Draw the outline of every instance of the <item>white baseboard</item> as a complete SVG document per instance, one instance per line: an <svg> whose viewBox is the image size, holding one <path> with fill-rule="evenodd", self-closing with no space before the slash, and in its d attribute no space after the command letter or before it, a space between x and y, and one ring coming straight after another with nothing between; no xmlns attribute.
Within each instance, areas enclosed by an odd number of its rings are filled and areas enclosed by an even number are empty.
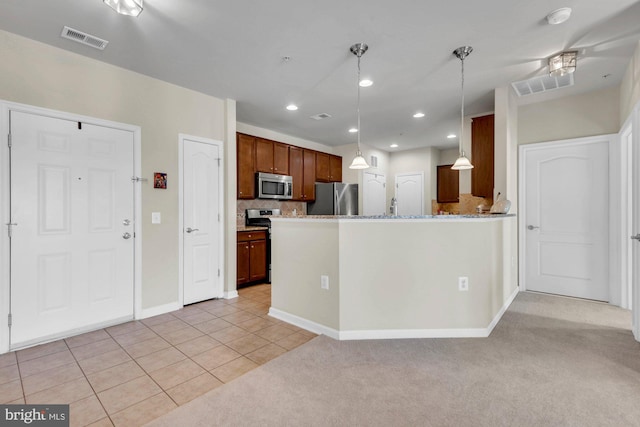
<svg viewBox="0 0 640 427"><path fill-rule="evenodd" d="M235 291L224 292L223 297L225 299L233 299L238 297L239 295L237 290L233 290Z"/></svg>
<svg viewBox="0 0 640 427"><path fill-rule="evenodd" d="M136 320L139 320L159 315L178 310L182 307L178 301L171 303L145 309L142 309L140 315Z"/></svg>
<svg viewBox="0 0 640 427"><path fill-rule="evenodd" d="M340 331L334 329L272 307L269 310L269 315L275 318L294 325L317 334L321 334L339 340L394 339L427 338L481 338L488 337L519 292L519 288L516 288L486 328L448 329L394 329L372 330L362 330Z"/></svg>
<svg viewBox="0 0 640 427"><path fill-rule="evenodd" d="M269 312L270 316L314 333L328 336L334 339L339 339L339 331L292 314L270 307Z"/></svg>

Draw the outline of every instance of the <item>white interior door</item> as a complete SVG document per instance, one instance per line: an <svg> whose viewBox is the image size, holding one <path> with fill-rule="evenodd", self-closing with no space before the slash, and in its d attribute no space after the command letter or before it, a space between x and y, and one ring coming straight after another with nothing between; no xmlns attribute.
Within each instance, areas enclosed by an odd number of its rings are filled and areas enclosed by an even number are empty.
<svg viewBox="0 0 640 427"><path fill-rule="evenodd" d="M222 233L221 224L221 159L221 144L203 142L185 137L181 139L183 152L182 182L183 214L183 296L184 305L204 300L222 296L223 292L222 282L220 274Z"/></svg>
<svg viewBox="0 0 640 427"><path fill-rule="evenodd" d="M400 174L396 175L396 190L395 195L398 205L398 215L424 215L424 175L421 171L420 173L414 173Z"/></svg>
<svg viewBox="0 0 640 427"><path fill-rule="evenodd" d="M605 301L609 301L609 193L609 143L607 139L587 138L569 144L541 144L537 147L528 147L524 151L524 187L525 209L524 215L525 263L525 275L526 289L536 291Z"/></svg>
<svg viewBox="0 0 640 427"><path fill-rule="evenodd" d="M11 222L16 225L11 226L11 348L17 348L41 341L133 318L134 296L133 182L133 132L13 111L11 115Z"/></svg>
<svg viewBox="0 0 640 427"><path fill-rule="evenodd" d="M386 179L385 175L371 172L363 172L363 215L385 215L387 211L386 204Z"/></svg>
<svg viewBox="0 0 640 427"><path fill-rule="evenodd" d="M640 342L640 111L640 107L636 107L633 112L632 124L633 122L633 131L631 153L633 160L631 169L632 173L632 235L633 239L632 250L632 287L633 333L636 340Z"/></svg>

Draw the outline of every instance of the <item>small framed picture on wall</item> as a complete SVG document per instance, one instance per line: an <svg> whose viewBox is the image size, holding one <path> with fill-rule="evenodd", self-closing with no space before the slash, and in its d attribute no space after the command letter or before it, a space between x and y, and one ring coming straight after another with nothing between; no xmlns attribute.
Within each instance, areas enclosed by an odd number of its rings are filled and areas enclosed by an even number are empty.
<svg viewBox="0 0 640 427"><path fill-rule="evenodd" d="M154 175L154 188L165 189L167 188L167 173L155 172Z"/></svg>

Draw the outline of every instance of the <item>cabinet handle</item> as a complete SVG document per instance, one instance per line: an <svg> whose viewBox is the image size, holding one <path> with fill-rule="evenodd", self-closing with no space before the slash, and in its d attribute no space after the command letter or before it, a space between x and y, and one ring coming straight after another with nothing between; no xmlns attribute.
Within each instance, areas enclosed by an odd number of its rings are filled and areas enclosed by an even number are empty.
<svg viewBox="0 0 640 427"><path fill-rule="evenodd" d="M250 234L249 233L248 238L251 238L253 236Z"/></svg>
<svg viewBox="0 0 640 427"><path fill-rule="evenodd" d="M254 248L253 244L251 247L252 248Z"/></svg>

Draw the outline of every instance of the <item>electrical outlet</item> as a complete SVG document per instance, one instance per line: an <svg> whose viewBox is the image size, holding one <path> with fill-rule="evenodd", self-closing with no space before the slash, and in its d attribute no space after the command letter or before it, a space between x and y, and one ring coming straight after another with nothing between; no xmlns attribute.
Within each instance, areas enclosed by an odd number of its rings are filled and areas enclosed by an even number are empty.
<svg viewBox="0 0 640 427"><path fill-rule="evenodd" d="M321 275L321 289L329 290L329 277L325 275Z"/></svg>
<svg viewBox="0 0 640 427"><path fill-rule="evenodd" d="M469 281L468 277L459 277L458 279L458 283L459 291L468 291L469 289Z"/></svg>
<svg viewBox="0 0 640 427"><path fill-rule="evenodd" d="M161 224L161 213L159 212L152 212L152 224Z"/></svg>

